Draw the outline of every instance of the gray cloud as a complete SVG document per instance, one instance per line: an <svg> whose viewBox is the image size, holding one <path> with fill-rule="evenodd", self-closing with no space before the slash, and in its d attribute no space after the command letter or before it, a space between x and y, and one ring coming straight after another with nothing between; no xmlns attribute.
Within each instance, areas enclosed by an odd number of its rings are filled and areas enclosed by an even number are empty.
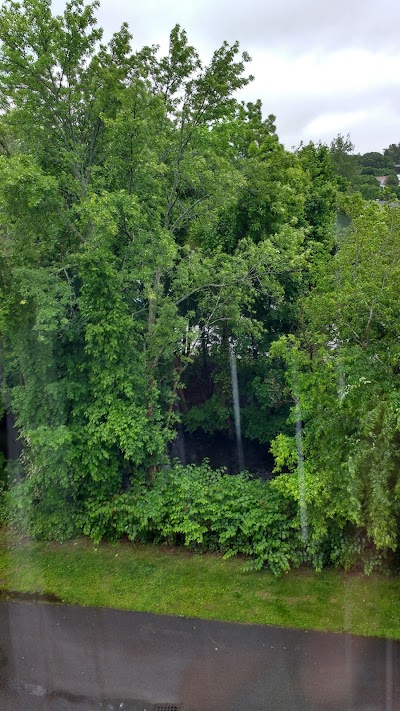
<svg viewBox="0 0 400 711"><path fill-rule="evenodd" d="M315 118L322 114L338 112L349 113L359 111L371 112L378 106L385 107L389 111L396 113L400 110L400 100L384 87L371 93L355 91L353 95L343 96L338 104L337 97L327 95L323 97L306 96L300 101L289 96L279 97L272 101L264 100L264 108L266 113L272 113L278 116L280 126L284 130L302 129Z"/></svg>
<svg viewBox="0 0 400 711"><path fill-rule="evenodd" d="M249 0L242 2L227 0L220 0L216 3L211 0L193 2L194 9L193 18L198 32L202 32L210 41L218 42L226 38L230 41L238 38L245 48L258 47L284 50L290 53L300 53L316 48L331 50L353 47L368 47L375 50L399 48L400 3L396 0L290 0Z"/></svg>
<svg viewBox="0 0 400 711"><path fill-rule="evenodd" d="M354 90L354 93L339 97L328 94L324 96L306 95L301 99L285 94L278 96L261 96L265 114L272 113L276 115L277 134L287 148L298 147L300 141L308 142L310 140L328 143L340 133L344 135L349 134L357 152L363 153L372 150L381 151L391 143L398 143L400 139L400 97L387 87L381 87L371 92ZM330 121L325 121L324 117L332 117ZM324 122L328 127L323 129ZM358 120L353 119L358 116Z"/></svg>
<svg viewBox="0 0 400 711"><path fill-rule="evenodd" d="M214 49L226 39L230 42L239 40L243 49L267 49L283 51L289 54L298 54L317 49L328 51L352 47L364 47L374 51L382 49L389 51L399 49L400 0L217 0L137 0L133 3L123 0L102 0L98 14L100 24L104 26L108 34L117 29L124 20L128 21L134 39L139 44L156 42L161 39L167 40L169 32L177 22L188 31L190 41L204 49ZM53 8L59 13L65 5L65 0L53 0Z"/></svg>
<svg viewBox="0 0 400 711"><path fill-rule="evenodd" d="M389 98L382 94L377 103L374 97L366 96L360 104L351 106L344 104L338 105L332 102L309 102L305 108L301 109L291 106L289 102L282 103L278 108L277 128L280 139L288 148L297 147L302 139L306 143L310 140L328 143L340 133L345 136L349 134L357 153L364 153L372 150L381 151L391 143L398 143L400 139L400 134L399 130L400 120L399 112L394 110Z"/></svg>
<svg viewBox="0 0 400 711"><path fill-rule="evenodd" d="M375 51L382 49L390 51L399 48L400 0L218 0L189 0L185 3L180 0L137 0L133 3L123 0L102 0L98 15L101 23L108 32L116 30L124 20L128 21L132 32L138 44L152 42L159 38L167 38L169 32L177 22L188 31L190 39L203 47L214 48L226 39L231 42L239 40L244 49L277 49L296 54L315 49L333 50L351 47L365 47ZM60 13L65 5L64 0L53 0L53 9Z"/></svg>

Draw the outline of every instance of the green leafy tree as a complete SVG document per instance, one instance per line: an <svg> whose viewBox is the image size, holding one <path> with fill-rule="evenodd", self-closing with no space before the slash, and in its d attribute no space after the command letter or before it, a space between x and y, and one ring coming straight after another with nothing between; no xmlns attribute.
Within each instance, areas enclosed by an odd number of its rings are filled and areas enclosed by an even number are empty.
<svg viewBox="0 0 400 711"><path fill-rule="evenodd" d="M307 145L299 147L298 154L300 162L309 179L306 194L305 213L304 217L307 225L311 228L309 237L315 242L329 245L332 241L334 221L337 203L337 191L338 187L332 155L326 145L320 143L316 145L311 142Z"/></svg>
<svg viewBox="0 0 400 711"><path fill-rule="evenodd" d="M374 168L384 171L380 174L386 174L385 171L389 171L393 170L393 162L390 157L379 152L368 152L360 156L359 161L361 166Z"/></svg>
<svg viewBox="0 0 400 711"><path fill-rule="evenodd" d="M300 270L302 234L296 227L303 200L295 184L301 173L294 158L287 155L275 136L271 118L263 125L259 103L244 110L233 95L250 80L245 76L246 54L240 55L238 45L222 44L206 67L178 25L172 30L168 55L161 58L155 46L133 53L126 24L105 46L95 20L96 3L85 6L81 0L70 0L62 16L53 17L49 0L25 0L23 4L5 1L0 12L0 93L2 106L0 174L1 292L1 357L4 371L3 388L8 406L15 412L23 444L23 455L11 494L13 520L35 535L63 537L82 529L89 503L96 505L129 487L132 480L147 476L148 485L157 467L165 460L167 443L172 437L184 372L200 350L204 332L226 343L226 333L249 340L260 327L254 308L261 295L283 300L278 272ZM254 204L266 211L256 231L252 220L227 248L216 248L205 236L219 232L221 221L240 200L247 201L243 187L253 173L243 162L246 149L256 174ZM268 184L282 207L277 209L271 196L262 194L270 171L286 176L279 190L270 179Z"/></svg>
<svg viewBox="0 0 400 711"><path fill-rule="evenodd" d="M340 134L330 143L330 154L336 175L339 177L339 182L343 191L356 182L360 171L359 162L359 156L354 154L354 147L349 134L345 137Z"/></svg>
<svg viewBox="0 0 400 711"><path fill-rule="evenodd" d="M393 165L399 165L400 163L400 143L396 144L391 144L386 148L384 149L383 153L385 157L390 159Z"/></svg>
<svg viewBox="0 0 400 711"><path fill-rule="evenodd" d="M398 546L399 496L399 350L397 332L399 289L400 224L398 209L385 208L357 197L345 202L345 209L351 220L351 227L340 234L336 253L320 272L315 290L305 301L306 328L298 341L288 339L276 347L276 353L287 358L291 389L298 402L292 413L292 422L302 417L305 460L305 497L311 534L331 561L352 563L357 553L365 557L367 566ZM278 437L273 446L278 469L288 466L294 473L283 477L280 484L300 500L295 440Z"/></svg>

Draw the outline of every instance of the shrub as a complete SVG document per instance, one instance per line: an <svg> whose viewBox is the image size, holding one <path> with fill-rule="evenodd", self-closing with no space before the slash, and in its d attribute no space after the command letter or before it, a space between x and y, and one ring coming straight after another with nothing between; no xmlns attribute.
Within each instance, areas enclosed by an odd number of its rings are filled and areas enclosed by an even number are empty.
<svg viewBox="0 0 400 711"><path fill-rule="evenodd" d="M265 566L275 573L280 573L303 562L307 556L300 536L296 505L294 501L284 497L267 482L252 479L245 473L233 476L229 475L223 470L213 470L206 462L199 466L192 465L185 467L178 463L155 474L152 490L141 484L134 483L130 491L101 504L89 502L86 519L85 531L96 543L105 537L117 539L126 536L133 541L154 541L182 545L205 551L221 551L226 558L240 554L249 558L246 569L260 569Z"/></svg>
<svg viewBox="0 0 400 711"><path fill-rule="evenodd" d="M75 504L65 496L61 499L59 488L55 487L49 487L45 498L40 497L29 478L19 483L15 483L4 495L3 509L6 513L8 522L19 531L36 539L65 541L83 533L82 532L82 521Z"/></svg>

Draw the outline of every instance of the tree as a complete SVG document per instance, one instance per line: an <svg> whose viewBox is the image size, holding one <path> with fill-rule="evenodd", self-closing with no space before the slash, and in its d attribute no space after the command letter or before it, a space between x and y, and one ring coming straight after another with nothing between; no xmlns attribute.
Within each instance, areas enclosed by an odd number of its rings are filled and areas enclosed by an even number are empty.
<svg viewBox="0 0 400 711"><path fill-rule="evenodd" d="M316 242L324 244L331 243L337 203L337 192L338 186L331 154L326 145L310 143L305 146L301 146L298 152L300 163L309 178L308 188L306 192L305 215L306 224L311 227L311 238Z"/></svg>
<svg viewBox="0 0 400 711"><path fill-rule="evenodd" d="M356 181L359 173L359 156L354 154L354 146L351 141L349 134L345 137L340 134L338 134L337 138L332 141L330 145L330 154L335 172L341 180L342 187L345 191L349 183L352 184Z"/></svg>
<svg viewBox="0 0 400 711"><path fill-rule="evenodd" d="M380 174L386 174L385 170L389 172L393 170L393 163L390 157L379 152L369 152L360 156L360 165L366 167L370 167L378 169L384 172Z"/></svg>
<svg viewBox="0 0 400 711"><path fill-rule="evenodd" d="M385 148L383 152L383 153L386 159L387 158L391 160L392 166L397 164L398 166L400 163L400 143L398 144L390 144L389 147Z"/></svg>
<svg viewBox="0 0 400 711"><path fill-rule="evenodd" d="M399 209L385 208L356 196L344 202L344 208L351 221L351 226L340 234L336 252L320 272L315 290L305 301L306 328L297 341L286 339L276 350L287 358L290 385L297 399L303 425L303 442L305 458L306 496L310 531L330 561L351 562L356 554L362 552L369 565L398 546L400 437L399 432L400 395L398 377L400 360L397 331L399 292L400 218ZM279 465L287 464L296 470L295 444L281 437L276 440L274 449ZM296 478L284 484L296 491ZM297 416L294 407L292 421Z"/></svg>
<svg viewBox="0 0 400 711"><path fill-rule="evenodd" d="M389 175L387 178L386 182L386 186L389 187L398 187L399 183L399 181L396 175Z"/></svg>
<svg viewBox="0 0 400 711"><path fill-rule="evenodd" d="M248 54L240 55L238 44L223 44L205 67L181 27L172 30L168 55L160 58L157 47L145 47L133 54L126 24L103 46L95 18L96 2L85 6L82 0L70 0L62 16L52 16L50 0L26 0L21 4L8 0L0 10L0 98L4 111L1 120L0 194L1 272L1 351L4 396L17 417L24 452L11 494L15 521L35 535L64 537L82 529L88 506L98 506L143 476L150 486L153 471L165 461L168 441L173 437L177 403L186 369L199 352L203 333L251 337L259 327L253 308L262 293L275 300L283 298L278 273L300 268L302 231L285 223L292 211L301 211L302 198L295 190L297 167L273 135L271 118L263 125L260 104L243 109L233 95L250 80L245 74ZM285 184L274 192L286 212L283 217L269 202L264 226L253 236L254 224L235 236L235 242L215 248L210 237L237 203L246 199L243 187L252 174L243 163L246 150L257 169L261 187L272 169L287 176ZM262 200L261 189L254 200Z"/></svg>

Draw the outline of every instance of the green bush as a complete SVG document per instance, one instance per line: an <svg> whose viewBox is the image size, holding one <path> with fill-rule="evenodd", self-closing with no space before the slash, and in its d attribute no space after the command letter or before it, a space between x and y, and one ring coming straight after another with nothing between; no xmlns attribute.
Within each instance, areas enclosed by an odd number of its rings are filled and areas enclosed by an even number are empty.
<svg viewBox="0 0 400 711"><path fill-rule="evenodd" d="M292 500L286 499L267 482L252 479L245 473L233 476L229 475L223 470L212 470L206 462L199 466L192 465L185 467L178 464L160 471L155 476L152 489L136 483L129 492L117 496L101 505L97 503L89 504L86 519L85 531L96 543L104 537L118 539L124 536L133 541L154 541L186 546L204 551L221 551L227 558L239 554L249 557L248 569L259 569L265 566L275 573L280 573L305 561L306 554L300 535L296 503Z"/></svg>
<svg viewBox="0 0 400 711"><path fill-rule="evenodd" d="M212 470L206 460L201 466L176 464L155 473L152 486L135 478L129 491L99 501L97 497L88 499L83 510L64 494L61 504L58 490L50 486L45 498L38 497L29 478L17 483L1 497L0 514L6 512L8 523L36 539L65 540L84 533L96 543L103 539L118 540L127 537L130 541L162 543L187 547L191 550L220 552L227 558L237 555L246 557L245 570L258 570L264 567L277 575L306 563L317 570L330 565L347 569L363 565L366 573L384 567L387 555L377 549L364 531L352 527L339 517L333 517L328 526L320 524L314 500L307 498L308 522L306 537L301 532L297 473L282 474L269 482L253 479L246 473L230 476L224 469Z"/></svg>
<svg viewBox="0 0 400 711"><path fill-rule="evenodd" d="M49 486L46 497L41 497L29 478L12 486L4 495L4 503L3 507L6 511L8 521L15 529L36 539L65 541L82 534L82 521L75 503L68 500L67 495L60 496L60 487Z"/></svg>
<svg viewBox="0 0 400 711"><path fill-rule="evenodd" d="M327 566L350 568L363 564L366 574L385 565L385 553L377 550L363 530L352 530L341 520L332 520L328 528L321 530L313 521L312 502L306 536L302 538L297 490L297 475L280 475L270 482L252 479L248 474L229 475L223 470L212 470L206 460L201 466L176 464L155 474L152 489L135 481L130 490L102 503L88 502L84 517L84 532L97 543L102 539L116 540L126 537L131 541L163 543L185 546L192 550L220 552L227 558L240 554L247 558L245 569L258 570L265 567L276 575L303 564L311 565L317 571Z"/></svg>

